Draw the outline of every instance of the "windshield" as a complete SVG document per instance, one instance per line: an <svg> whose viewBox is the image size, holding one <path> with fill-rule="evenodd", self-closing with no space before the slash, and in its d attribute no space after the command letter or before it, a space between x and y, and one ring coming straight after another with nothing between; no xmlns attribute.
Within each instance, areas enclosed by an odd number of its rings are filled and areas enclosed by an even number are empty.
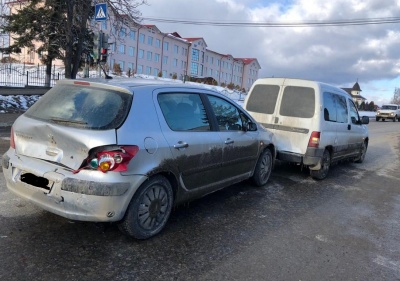
<svg viewBox="0 0 400 281"><path fill-rule="evenodd" d="M392 110L397 110L397 106L385 105L383 105L381 109Z"/></svg>
<svg viewBox="0 0 400 281"><path fill-rule="evenodd" d="M26 116L58 124L65 126L92 129L105 130L117 128L122 125L128 113L133 95L117 91L93 87L88 87L80 85L58 85L53 88L37 101L25 114Z"/></svg>

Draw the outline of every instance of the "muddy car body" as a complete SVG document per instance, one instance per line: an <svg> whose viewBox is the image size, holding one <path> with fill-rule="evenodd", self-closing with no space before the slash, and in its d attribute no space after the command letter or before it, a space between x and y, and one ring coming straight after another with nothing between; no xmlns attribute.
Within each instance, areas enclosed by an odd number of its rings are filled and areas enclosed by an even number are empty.
<svg viewBox="0 0 400 281"><path fill-rule="evenodd" d="M194 86L136 79L124 80L113 79L115 81L61 81L26 112L16 120L12 128L10 148L2 159L3 170L9 190L51 212L73 220L100 222L118 222L121 230L125 233L140 239L148 238L158 233L164 226L174 205L200 197L251 177L257 185L264 185L268 180L275 156L272 134L256 123L252 117L233 101L214 91Z"/></svg>

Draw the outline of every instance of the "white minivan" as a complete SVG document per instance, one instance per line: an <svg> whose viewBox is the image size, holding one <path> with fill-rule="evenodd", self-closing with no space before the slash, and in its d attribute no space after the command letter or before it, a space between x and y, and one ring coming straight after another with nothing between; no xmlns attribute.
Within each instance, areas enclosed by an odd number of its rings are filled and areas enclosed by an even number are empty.
<svg viewBox="0 0 400 281"><path fill-rule="evenodd" d="M346 159L360 163L364 160L369 140L368 129L365 125L369 123L369 118L365 116L360 118L356 107L350 95L341 89L324 83L300 79L278 78L263 78L255 81L250 90L244 102L244 108L260 123L274 133L276 139L277 159L301 164L309 167L311 176L315 179L323 179L327 176L331 163Z"/></svg>

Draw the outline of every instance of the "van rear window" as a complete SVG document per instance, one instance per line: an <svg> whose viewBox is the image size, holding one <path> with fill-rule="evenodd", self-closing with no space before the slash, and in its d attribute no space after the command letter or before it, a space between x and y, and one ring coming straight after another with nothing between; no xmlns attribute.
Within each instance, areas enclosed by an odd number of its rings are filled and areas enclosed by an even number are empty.
<svg viewBox="0 0 400 281"><path fill-rule="evenodd" d="M129 111L132 99L132 95L122 92L101 88L72 85L56 85L35 103L25 114L26 116L45 121L58 124L65 126L100 130L104 130L117 128L122 125Z"/></svg>
<svg viewBox="0 0 400 281"><path fill-rule="evenodd" d="M255 85L251 93L251 98L248 99L246 110L259 113L272 114L274 113L275 108L280 87L276 85L265 85L259 84Z"/></svg>
<svg viewBox="0 0 400 281"><path fill-rule="evenodd" d="M315 92L313 88L306 87L290 86L286 86L283 93L280 110L280 115L290 117L311 118L314 116L315 106Z"/></svg>

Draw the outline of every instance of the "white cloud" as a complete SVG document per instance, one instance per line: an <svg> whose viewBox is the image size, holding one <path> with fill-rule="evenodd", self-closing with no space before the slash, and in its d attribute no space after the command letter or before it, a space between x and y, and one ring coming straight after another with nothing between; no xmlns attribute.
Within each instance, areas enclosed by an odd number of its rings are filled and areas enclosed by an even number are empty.
<svg viewBox="0 0 400 281"><path fill-rule="evenodd" d="M372 89L373 81L389 81L392 86L400 74L400 37L399 24L362 25L319 27L257 27L223 27L196 25L170 24L151 22L159 27L162 32L177 31L182 37L203 37L206 41L209 49L238 57L256 57L261 65L260 77L271 76L286 76L317 80L345 87L351 87L357 79L363 89L363 95L370 100L378 96L382 99L391 99L394 88L377 93ZM148 0L150 7L140 7L144 17L201 20L235 22L272 22L291 23L309 21L353 20L358 19L386 17L397 17L400 6L400 0L334 0L330 1L310 0L275 1L235 0L209 0L205 1L189 0ZM366 86L371 87L371 92Z"/></svg>

